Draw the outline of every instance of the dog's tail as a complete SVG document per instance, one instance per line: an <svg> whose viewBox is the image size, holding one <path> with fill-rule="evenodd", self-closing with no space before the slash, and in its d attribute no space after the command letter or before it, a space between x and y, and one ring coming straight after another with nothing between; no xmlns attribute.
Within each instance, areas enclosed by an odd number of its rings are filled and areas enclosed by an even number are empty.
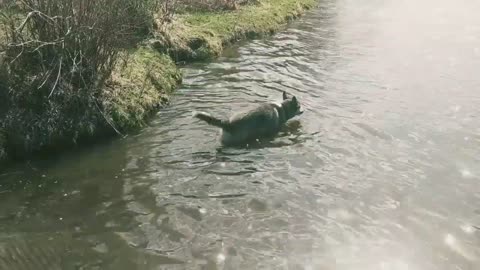
<svg viewBox="0 0 480 270"><path fill-rule="evenodd" d="M229 125L228 121L217 118L207 113L203 112L194 112L193 115L193 117L197 118L206 122L211 125L224 129L227 129Z"/></svg>

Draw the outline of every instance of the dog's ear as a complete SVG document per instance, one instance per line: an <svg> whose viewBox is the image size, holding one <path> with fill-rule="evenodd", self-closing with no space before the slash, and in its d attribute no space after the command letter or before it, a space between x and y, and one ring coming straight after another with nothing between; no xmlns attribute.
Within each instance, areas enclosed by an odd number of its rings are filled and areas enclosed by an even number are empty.
<svg viewBox="0 0 480 270"><path fill-rule="evenodd" d="M296 97L294 96L293 95L292 101L296 103L298 102Z"/></svg>
<svg viewBox="0 0 480 270"><path fill-rule="evenodd" d="M282 94L283 100L285 100L289 97L287 97L287 94L284 90Z"/></svg>

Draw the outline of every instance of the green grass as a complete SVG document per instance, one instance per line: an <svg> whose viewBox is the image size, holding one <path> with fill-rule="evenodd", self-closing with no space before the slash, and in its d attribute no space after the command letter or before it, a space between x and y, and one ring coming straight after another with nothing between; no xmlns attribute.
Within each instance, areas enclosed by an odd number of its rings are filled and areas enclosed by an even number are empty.
<svg viewBox="0 0 480 270"><path fill-rule="evenodd" d="M113 74L111 82L107 86L102 96L103 106L110 117L113 124L120 130L127 130L142 127L150 114L168 101L169 97L181 80L181 75L178 69L172 60L167 56L149 48L142 47L131 51L124 55L124 62L118 65Z"/></svg>
<svg viewBox="0 0 480 270"><path fill-rule="evenodd" d="M239 10L226 12L204 12L192 13L179 16L166 31L167 43L166 50L176 61L207 60L216 57L221 53L224 46L241 39L259 37L274 33L284 26L287 22L301 15L306 10L311 8L316 4L317 0L263 0L257 5L242 6Z"/></svg>

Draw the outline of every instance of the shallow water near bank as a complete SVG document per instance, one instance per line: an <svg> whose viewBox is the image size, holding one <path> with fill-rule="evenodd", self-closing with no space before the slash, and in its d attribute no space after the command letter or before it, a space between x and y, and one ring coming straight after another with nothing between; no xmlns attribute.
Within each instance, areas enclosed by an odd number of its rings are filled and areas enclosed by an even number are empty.
<svg viewBox="0 0 480 270"><path fill-rule="evenodd" d="M184 83L170 106L158 113L148 128L135 135L49 160L28 162L14 167L0 174L0 269L363 269L478 269L480 265L480 79L477 75L480 65L480 5L474 1L378 1L330 0L321 2L320 7L271 38L249 42L228 50L216 62L186 66ZM223 148L218 145L218 130L190 117L195 109L226 116L256 103L280 99L283 90L298 96L305 112L301 117L292 120L274 141L242 149Z"/></svg>

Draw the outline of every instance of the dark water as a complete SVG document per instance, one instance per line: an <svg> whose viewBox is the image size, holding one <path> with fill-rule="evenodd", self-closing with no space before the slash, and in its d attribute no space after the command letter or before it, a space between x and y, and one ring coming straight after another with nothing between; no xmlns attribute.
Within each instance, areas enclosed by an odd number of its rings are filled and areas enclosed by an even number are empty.
<svg viewBox="0 0 480 270"><path fill-rule="evenodd" d="M161 111L148 128L137 135L46 161L35 161L12 168L0 177L0 269L362 269L423 270L480 269L480 2L472 0L455 1L369 0L322 1L321 7L272 38L250 42L228 51L217 62L185 67L185 83L170 107ZM192 110L204 110L219 115L226 115L257 102L280 99L282 90L298 95L306 113L291 122L274 141L246 149L219 148L217 130L191 118Z"/></svg>

